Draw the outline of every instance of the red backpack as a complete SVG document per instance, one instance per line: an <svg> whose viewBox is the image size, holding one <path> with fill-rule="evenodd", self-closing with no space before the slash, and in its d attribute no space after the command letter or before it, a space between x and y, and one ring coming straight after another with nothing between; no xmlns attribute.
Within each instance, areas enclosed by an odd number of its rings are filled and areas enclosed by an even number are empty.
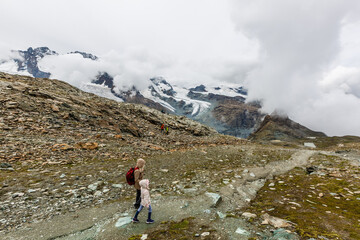
<svg viewBox="0 0 360 240"><path fill-rule="evenodd" d="M130 185L134 185L135 183L135 178L134 173L136 169L140 169L136 167L137 168L130 168L126 174L126 179L128 184Z"/></svg>

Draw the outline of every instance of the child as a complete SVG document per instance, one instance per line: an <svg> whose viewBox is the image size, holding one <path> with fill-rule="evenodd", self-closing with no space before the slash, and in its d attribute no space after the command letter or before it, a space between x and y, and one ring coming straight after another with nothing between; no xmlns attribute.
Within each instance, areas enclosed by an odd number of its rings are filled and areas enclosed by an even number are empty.
<svg viewBox="0 0 360 240"><path fill-rule="evenodd" d="M139 183L141 187L141 204L134 217L132 220L132 222L137 223L140 221L137 218L137 217L140 212L144 207L144 206L148 208L148 218L146 222L146 223L150 224L154 222L155 221L151 219L151 215L152 211L150 199L149 186L149 180L147 179L143 179L145 180L141 180Z"/></svg>

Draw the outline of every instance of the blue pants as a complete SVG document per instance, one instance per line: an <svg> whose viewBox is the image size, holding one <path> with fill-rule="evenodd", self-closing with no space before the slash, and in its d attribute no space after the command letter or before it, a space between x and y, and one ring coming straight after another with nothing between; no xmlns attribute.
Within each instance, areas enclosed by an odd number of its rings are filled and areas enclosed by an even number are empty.
<svg viewBox="0 0 360 240"><path fill-rule="evenodd" d="M137 219L138 215L144 207L143 205L140 205L139 209L137 210L133 219ZM151 223L154 221L152 220L151 219L152 210L151 205L149 205L148 220L149 221L153 221L149 223Z"/></svg>
<svg viewBox="0 0 360 240"><path fill-rule="evenodd" d="M139 210L138 208L137 212L141 212L144 207L143 205L140 205ZM149 211L147 212L151 213L152 211L151 205L149 205Z"/></svg>

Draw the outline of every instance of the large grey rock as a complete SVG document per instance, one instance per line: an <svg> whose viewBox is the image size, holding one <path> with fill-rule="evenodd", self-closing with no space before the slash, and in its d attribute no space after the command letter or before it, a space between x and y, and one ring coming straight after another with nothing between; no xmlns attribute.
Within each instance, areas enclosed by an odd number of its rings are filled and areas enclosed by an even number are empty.
<svg viewBox="0 0 360 240"><path fill-rule="evenodd" d="M123 218L119 218L115 224L115 227L119 228L124 226L132 222L132 221L131 217L121 217Z"/></svg>
<svg viewBox="0 0 360 240"><path fill-rule="evenodd" d="M89 189L93 191L96 191L98 188L102 183L103 182L99 181L97 182L96 182L92 184L89 185L88 188Z"/></svg>
<svg viewBox="0 0 360 240"><path fill-rule="evenodd" d="M222 197L219 195L220 194L207 192L205 193L210 199L211 197L212 203L210 207L213 207L214 208L218 206L222 200Z"/></svg>
<svg viewBox="0 0 360 240"><path fill-rule="evenodd" d="M275 230L273 234L274 234L273 236L268 239L270 240L298 240L299 238L295 233L289 232L282 228L278 228L280 229Z"/></svg>
<svg viewBox="0 0 360 240"><path fill-rule="evenodd" d="M250 234L248 231L239 227L238 227L235 232L236 233L242 235L249 236Z"/></svg>
<svg viewBox="0 0 360 240"><path fill-rule="evenodd" d="M310 142L305 142L304 145L306 147L312 148L316 148L315 144Z"/></svg>

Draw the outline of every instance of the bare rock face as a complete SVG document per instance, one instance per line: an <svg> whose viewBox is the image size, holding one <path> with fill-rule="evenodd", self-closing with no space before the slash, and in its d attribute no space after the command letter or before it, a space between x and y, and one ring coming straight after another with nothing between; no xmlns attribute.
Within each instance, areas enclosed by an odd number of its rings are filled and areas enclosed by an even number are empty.
<svg viewBox="0 0 360 240"><path fill-rule="evenodd" d="M323 137L327 136L324 133L320 132L313 131L293 121L287 117L283 116L275 115L267 115L264 119L260 126L254 133L250 135L249 139L252 140L264 141L277 140L286 141L290 142L305 138L312 137Z"/></svg>
<svg viewBox="0 0 360 240"><path fill-rule="evenodd" d="M260 105L253 103L246 103L228 99L220 102L217 107L213 108L212 114L216 120L226 126L222 133L230 135L233 135L245 138L254 131L258 128L264 115L259 111Z"/></svg>

